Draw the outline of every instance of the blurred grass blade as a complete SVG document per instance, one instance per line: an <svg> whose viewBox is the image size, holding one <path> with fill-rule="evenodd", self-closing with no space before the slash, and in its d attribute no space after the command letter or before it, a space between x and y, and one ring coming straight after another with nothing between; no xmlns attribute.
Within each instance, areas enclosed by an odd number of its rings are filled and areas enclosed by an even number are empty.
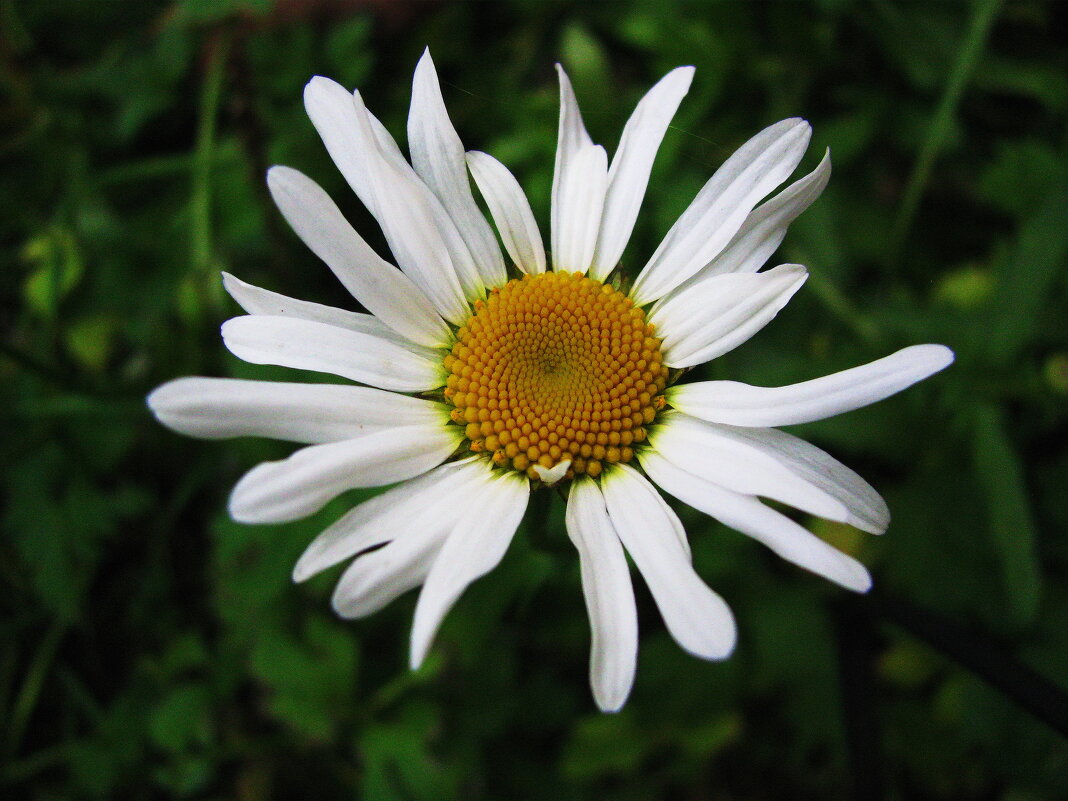
<svg viewBox="0 0 1068 801"><path fill-rule="evenodd" d="M909 177L891 237L891 259L895 262L907 235L926 187L932 167L949 135L955 113L967 84L985 47L989 33L999 11L1001 0L976 0L966 34L939 103Z"/></svg>
<svg viewBox="0 0 1068 801"><path fill-rule="evenodd" d="M190 205L190 256L193 269L190 275L200 311L217 306L213 301L221 301L221 285L216 276L212 225L213 161L215 156L217 119L221 102L222 87L229 53L229 39L225 33L219 32L206 43L207 63L200 96L198 127L194 152Z"/></svg>
<svg viewBox="0 0 1068 801"><path fill-rule="evenodd" d="M1062 181L1049 194L1030 218L1022 225L1017 239L1007 256L999 261L995 294L997 299L987 341L988 357L992 363L1007 363L1029 341L1040 319L1041 306L1048 301L1052 286L1068 255L1068 227L1065 223L1065 211L1068 207L1068 182Z"/></svg>
<svg viewBox="0 0 1068 801"><path fill-rule="evenodd" d="M872 344L879 343L882 336L877 320L866 315L839 287L826 273L814 270L810 275L808 283L815 296L834 317L849 327L856 336L865 343Z"/></svg>
<svg viewBox="0 0 1068 801"><path fill-rule="evenodd" d="M987 502L989 523L997 558L1001 566L1005 592L1012 617L1021 625L1030 622L1036 615L1041 593L1041 579L1035 545L1036 535L1022 464L1006 433L1000 410L992 405L983 405L976 410L973 447L976 476Z"/></svg>
<svg viewBox="0 0 1068 801"><path fill-rule="evenodd" d="M97 176L98 185L107 188L133 182L156 180L172 180L176 177L182 177L191 172L195 159L191 153L179 153L174 155L158 156L128 161L100 171ZM198 169L203 167L198 163Z"/></svg>
<svg viewBox="0 0 1068 801"><path fill-rule="evenodd" d="M6 753L10 755L17 754L27 724L40 697L45 680L50 670L60 642L67 629L67 622L56 620L41 639L36 652L27 669L25 678L11 710L7 721L6 744Z"/></svg>

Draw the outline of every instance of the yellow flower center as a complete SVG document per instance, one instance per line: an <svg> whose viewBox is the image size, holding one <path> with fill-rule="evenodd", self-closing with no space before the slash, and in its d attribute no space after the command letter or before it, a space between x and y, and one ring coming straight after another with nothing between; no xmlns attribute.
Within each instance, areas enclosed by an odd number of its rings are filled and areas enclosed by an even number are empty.
<svg viewBox="0 0 1068 801"><path fill-rule="evenodd" d="M493 290L485 302L477 301L473 314L458 331L456 342L443 363L449 374L444 395L453 404L452 421L464 427L471 452L491 452L494 463L538 478L534 465L551 468L568 459L572 463L564 478L583 473L597 477L605 463L628 462L633 458L633 446L646 438L646 429L664 403L662 394L669 374L661 356L661 343L642 311L618 290L577 273L550 272L509 281L505 286Z"/></svg>

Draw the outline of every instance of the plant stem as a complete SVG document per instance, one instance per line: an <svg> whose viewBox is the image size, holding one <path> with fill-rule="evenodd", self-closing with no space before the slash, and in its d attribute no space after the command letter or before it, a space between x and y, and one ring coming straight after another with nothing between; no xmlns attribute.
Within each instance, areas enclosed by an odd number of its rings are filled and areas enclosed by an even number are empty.
<svg viewBox="0 0 1068 801"><path fill-rule="evenodd" d="M891 237L891 263L896 263L928 182L933 164L949 136L949 130L966 85L985 47L988 36L1000 8L1001 0L976 0L967 31L939 103L908 179Z"/></svg>

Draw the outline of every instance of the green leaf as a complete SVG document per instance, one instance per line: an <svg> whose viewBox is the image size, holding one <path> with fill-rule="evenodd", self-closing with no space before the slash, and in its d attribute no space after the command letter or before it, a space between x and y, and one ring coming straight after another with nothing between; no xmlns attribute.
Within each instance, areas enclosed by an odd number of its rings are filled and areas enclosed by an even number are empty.
<svg viewBox="0 0 1068 801"><path fill-rule="evenodd" d="M251 664L252 671L267 689L269 708L275 716L309 737L317 739L328 739L351 704L356 675L357 651L356 639L343 623L316 617L308 621L305 639L299 640L284 632L270 629L263 631L253 648Z"/></svg>
<svg viewBox="0 0 1068 801"><path fill-rule="evenodd" d="M990 532L999 557L1008 605L1018 623L1029 623L1037 613L1041 592L1041 576L1035 547L1036 533L1022 463L1006 433L1000 411L995 407L987 405L976 409L974 433L974 455L976 476L987 502Z"/></svg>
<svg viewBox="0 0 1068 801"><path fill-rule="evenodd" d="M119 329L118 321L109 316L90 316L79 320L70 325L67 330L67 347L79 364L91 371L99 372L104 369L113 350Z"/></svg>
<svg viewBox="0 0 1068 801"><path fill-rule="evenodd" d="M989 359L998 364L1008 363L1032 339L1041 318L1040 313L1050 297L1050 291L1056 278L1063 273L1068 249L1068 227L1065 223L1065 211L1068 207L1068 181L1063 181L1053 188L1031 217L1021 227L1017 239L1008 256L998 266L996 295L998 299L990 325L986 348Z"/></svg>
<svg viewBox="0 0 1068 801"><path fill-rule="evenodd" d="M1027 219L1042 202L1059 181L1063 181L1068 171L1068 167L1053 146L1039 139L1025 138L999 142L993 156L980 173L977 188L983 199L993 207L1021 219Z"/></svg>
<svg viewBox="0 0 1068 801"><path fill-rule="evenodd" d="M84 272L84 262L77 242L70 231L60 226L52 226L45 232L31 239L24 245L21 255L24 261L35 266L25 282L24 295L28 305L42 317L53 318L57 314L60 303L79 282Z"/></svg>
<svg viewBox="0 0 1068 801"><path fill-rule="evenodd" d="M182 752L208 746L213 740L211 725L211 703L206 689L201 685L189 684L176 686L164 696L149 715L148 733L155 746L167 751Z"/></svg>
<svg viewBox="0 0 1068 801"><path fill-rule="evenodd" d="M114 508L105 495L77 472L72 471L57 446L43 448L21 462L10 478L12 497L3 520L21 560L20 569L26 573L40 601L50 613L64 619L73 619L81 613L83 599L101 556L100 542L114 531L116 520Z"/></svg>
<svg viewBox="0 0 1068 801"><path fill-rule="evenodd" d="M323 49L331 62L333 70L330 74L336 80L346 86L359 86L367 81L374 58L374 49L370 45L369 40L373 31L373 25L370 17L354 16L350 19L340 20L332 26Z"/></svg>
<svg viewBox="0 0 1068 801"><path fill-rule="evenodd" d="M985 306L993 296L994 290L993 278L988 270L975 265L967 265L958 269L945 273L936 284L932 296L935 301L956 308L970 310Z"/></svg>
<svg viewBox="0 0 1068 801"><path fill-rule="evenodd" d="M585 718L578 723L564 751L562 766L566 775L573 779L587 780L608 775L633 773L646 758L649 747L649 733L641 730L631 713L625 711L615 715L599 715Z"/></svg>
<svg viewBox="0 0 1068 801"><path fill-rule="evenodd" d="M220 22L232 18L265 16L272 8L274 4L273 0L183 0L176 4L175 14L177 23L185 25L200 25Z"/></svg>
<svg viewBox="0 0 1068 801"><path fill-rule="evenodd" d="M611 72L608 60L601 43L581 23L571 22L563 31L561 42L561 59L575 88L581 106L585 109L596 109L604 106L607 99L611 94L605 91L611 84Z"/></svg>
<svg viewBox="0 0 1068 801"><path fill-rule="evenodd" d="M455 781L442 763L431 753L430 746L433 733L440 727L440 710L423 703L411 701L402 708L398 720L373 724L363 731L359 744L364 771L360 783L362 791L358 797L380 801L407 801L411 799L455 797Z"/></svg>

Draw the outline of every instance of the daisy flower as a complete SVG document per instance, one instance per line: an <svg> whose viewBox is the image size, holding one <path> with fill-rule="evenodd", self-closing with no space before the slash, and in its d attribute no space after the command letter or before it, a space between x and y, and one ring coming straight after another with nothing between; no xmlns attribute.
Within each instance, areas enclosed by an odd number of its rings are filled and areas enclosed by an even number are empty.
<svg viewBox="0 0 1068 801"><path fill-rule="evenodd" d="M612 158L590 139L566 73L558 67L561 101L547 254L527 197L506 167L485 152L465 152L446 110L428 51L415 72L407 134L411 161L356 94L323 77L312 78L303 94L308 115L349 185L380 225L397 266L371 249L315 181L281 165L267 173L271 195L291 227L369 314L289 298L223 274L225 288L246 312L221 326L226 348L245 361L329 373L355 384L310 384L190 377L164 384L148 397L159 421L180 433L207 438L265 436L306 444L287 459L261 464L241 478L230 497L230 515L245 523L278 523L308 516L347 489L393 485L345 514L312 542L294 568L297 582L347 560L332 603L343 617L364 617L421 584L411 635L410 665L420 666L443 617L467 586L499 564L530 502L545 503L544 488L556 485L567 495L566 530L578 553L592 636L590 680L597 705L606 712L621 708L634 681L638 620L626 553L647 584L670 633L683 649L703 659L723 659L733 650L737 631L728 605L695 573L685 531L661 491L760 541L785 559L860 593L872 583L867 569L761 499L880 534L888 525L888 508L872 486L827 453L775 427L825 418L887 397L949 365L953 354L941 345L915 345L866 365L791 386L767 388L726 381L675 383L688 370L738 347L767 324L806 280L806 268L789 263L760 271L783 239L787 226L822 192L831 171L828 155L813 171L758 205L797 168L810 139L810 125L800 118L778 122L750 139L709 179L631 283L616 271L636 220L658 146L694 75L692 66L672 70L636 105ZM503 249L473 195L469 175L485 200Z"/></svg>

